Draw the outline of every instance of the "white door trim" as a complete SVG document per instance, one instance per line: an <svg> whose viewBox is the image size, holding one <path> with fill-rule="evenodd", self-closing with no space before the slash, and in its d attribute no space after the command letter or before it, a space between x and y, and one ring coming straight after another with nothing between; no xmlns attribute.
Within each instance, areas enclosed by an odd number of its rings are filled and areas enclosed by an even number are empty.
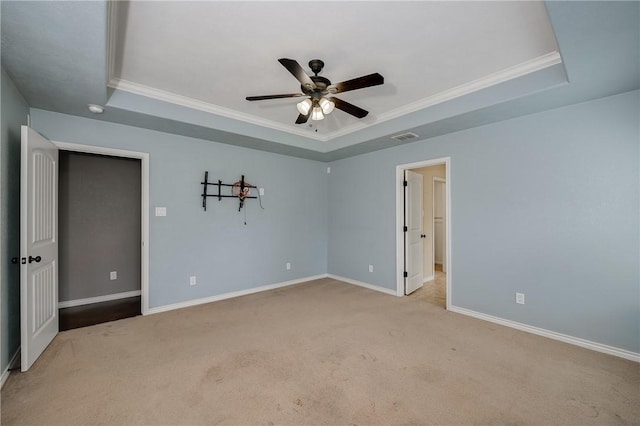
<svg viewBox="0 0 640 426"><path fill-rule="evenodd" d="M61 150L72 151L76 152L139 159L141 160L141 312L144 316L149 313L149 246L148 242L149 230L149 153L110 148L55 141L51 141Z"/></svg>
<svg viewBox="0 0 640 426"><path fill-rule="evenodd" d="M444 157L435 159L399 165L396 166L396 271L397 281L396 296L404 296L404 234L403 230L404 222L404 190L403 183L405 170L427 167L436 165L445 164L446 170L445 178L448 184L446 186L446 220L445 229L447 245L446 248L446 309L450 310L452 297L452 284L451 229L452 225L451 218L451 157Z"/></svg>

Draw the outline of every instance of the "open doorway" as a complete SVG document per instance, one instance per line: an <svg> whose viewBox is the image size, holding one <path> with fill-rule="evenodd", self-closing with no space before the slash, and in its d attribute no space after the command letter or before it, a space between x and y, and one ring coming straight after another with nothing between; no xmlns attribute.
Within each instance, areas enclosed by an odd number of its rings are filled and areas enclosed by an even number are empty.
<svg viewBox="0 0 640 426"><path fill-rule="evenodd" d="M101 156L107 158L135 161L139 179L136 184L129 182L129 186L134 185L139 187L137 202L139 217L139 227L133 233L132 237L136 239L136 248L139 255L131 254L139 258L139 274L137 290L133 290L129 295L122 291L116 291L118 298L111 301L109 297L100 297L94 298L88 297L80 299L81 304L76 305L72 304L58 304L60 309L92 309L92 302L105 303L100 307L109 315L113 315L114 310L123 309L128 312L138 311L144 315L148 313L149 309L149 246L147 242L149 238L149 153L140 152L104 147L77 144L73 143L54 141L55 146L60 150L65 152ZM109 268L109 283L114 284L122 275L116 274L116 280L111 280L111 273L114 269ZM109 303L118 305L120 300L128 303L116 308L109 306ZM122 300L119 296L125 296ZM112 317L106 320L116 319Z"/></svg>
<svg viewBox="0 0 640 426"><path fill-rule="evenodd" d="M141 262L140 238L141 232L141 159L120 157L88 153L59 150L59 190L58 194L59 264L59 330L62 331L135 316L141 314Z"/></svg>
<svg viewBox="0 0 640 426"><path fill-rule="evenodd" d="M450 157L401 165L396 168L397 189L396 203L398 231L397 238L397 268L398 272L397 295L408 295L445 308L449 308L451 298L450 213L450 185L448 185L450 172Z"/></svg>

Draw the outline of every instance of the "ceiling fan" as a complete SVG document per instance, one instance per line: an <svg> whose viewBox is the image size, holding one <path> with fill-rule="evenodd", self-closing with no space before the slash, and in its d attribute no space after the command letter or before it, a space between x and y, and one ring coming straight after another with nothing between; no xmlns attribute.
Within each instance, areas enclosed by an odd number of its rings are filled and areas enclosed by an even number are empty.
<svg viewBox="0 0 640 426"><path fill-rule="evenodd" d="M324 67L324 61L315 58L309 62L309 66L314 75L309 76L299 64L293 59L282 58L277 60L300 82L302 93L297 93L257 96L248 96L245 100L252 101L299 97L308 97L297 105L299 115L295 124L302 124L307 122L309 118L313 120L322 120L324 116L332 112L335 107L358 118L367 117L368 111L330 95L383 84L384 80L383 76L377 73L371 74L334 84L328 79L318 75Z"/></svg>

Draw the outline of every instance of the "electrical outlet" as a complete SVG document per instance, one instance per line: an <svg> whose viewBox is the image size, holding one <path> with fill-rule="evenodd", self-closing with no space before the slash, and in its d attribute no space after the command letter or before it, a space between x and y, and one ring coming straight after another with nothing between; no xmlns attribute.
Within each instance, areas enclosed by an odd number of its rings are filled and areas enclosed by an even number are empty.
<svg viewBox="0 0 640 426"><path fill-rule="evenodd" d="M117 271L111 271L110 274L110 280L116 280L117 278Z"/></svg>
<svg viewBox="0 0 640 426"><path fill-rule="evenodd" d="M370 273L373 272L373 265L369 265L369 271Z"/></svg>
<svg viewBox="0 0 640 426"><path fill-rule="evenodd" d="M162 217L166 216L166 207L156 207L155 210L155 216L160 217Z"/></svg>
<svg viewBox="0 0 640 426"><path fill-rule="evenodd" d="M516 303L519 304L525 304L525 297L524 293L516 293Z"/></svg>
<svg viewBox="0 0 640 426"><path fill-rule="evenodd" d="M259 188L259 194L260 196L264 196L265 193L264 188Z"/></svg>
<svg viewBox="0 0 640 426"><path fill-rule="evenodd" d="M291 269L291 264L292 263L288 262L286 264L286 269L289 270Z"/></svg>
<svg viewBox="0 0 640 426"><path fill-rule="evenodd" d="M196 285L196 276L190 276L190 282L189 280L190 286L192 286Z"/></svg>

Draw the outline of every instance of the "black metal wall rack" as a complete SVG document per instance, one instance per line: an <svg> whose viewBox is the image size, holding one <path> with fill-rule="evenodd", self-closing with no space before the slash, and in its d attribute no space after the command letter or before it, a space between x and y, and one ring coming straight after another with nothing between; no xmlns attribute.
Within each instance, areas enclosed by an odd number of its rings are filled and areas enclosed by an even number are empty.
<svg viewBox="0 0 640 426"><path fill-rule="evenodd" d="M208 171L205 171L204 181L200 183L203 185L202 202L202 206L206 212L207 206L207 197L217 197L218 201L222 201L222 198L234 198L239 199L239 207L238 212L242 209L245 199L257 199L257 196L249 196L241 197L237 195L222 195L222 187L238 187L240 191L240 194L244 193L245 189L257 188L257 187L246 182L245 183L244 175L241 176L241 180L233 184L224 184L220 179L216 182L208 182ZM208 187L210 186L217 187L217 193L212 194L208 194Z"/></svg>

